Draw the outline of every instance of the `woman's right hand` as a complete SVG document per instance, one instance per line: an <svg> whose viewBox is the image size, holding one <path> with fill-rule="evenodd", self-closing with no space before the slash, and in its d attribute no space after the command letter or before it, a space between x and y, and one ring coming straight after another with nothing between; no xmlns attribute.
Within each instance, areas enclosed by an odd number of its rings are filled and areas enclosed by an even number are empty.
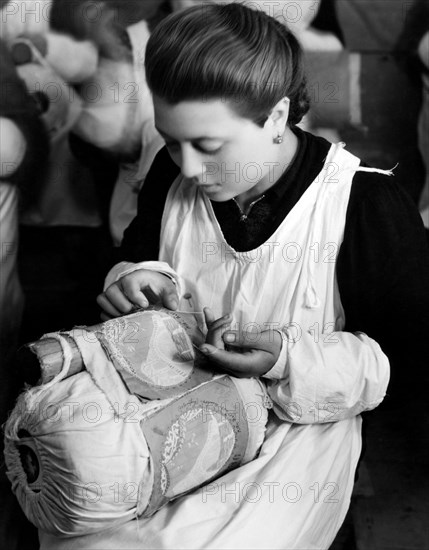
<svg viewBox="0 0 429 550"><path fill-rule="evenodd" d="M103 321L129 313L136 308L147 308L151 304L161 303L165 307L172 310L176 310L178 305L178 295L175 284L169 277L158 272L143 269L139 269L124 276L110 286L102 293L97 298L97 303L103 310L101 317Z"/></svg>

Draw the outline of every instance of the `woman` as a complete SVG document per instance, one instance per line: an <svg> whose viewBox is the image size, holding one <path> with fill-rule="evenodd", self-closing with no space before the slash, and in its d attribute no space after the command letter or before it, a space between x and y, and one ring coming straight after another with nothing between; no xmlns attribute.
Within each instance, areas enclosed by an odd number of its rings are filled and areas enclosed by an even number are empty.
<svg viewBox="0 0 429 550"><path fill-rule="evenodd" d="M302 132L296 126L309 108L301 52L296 39L282 24L262 13L235 4L198 7L170 16L157 27L148 44L146 58L147 80L153 94L156 126L168 146L158 154L139 198L139 213L126 232L120 252L124 261L111 270L98 302L108 317L115 317L158 300L171 309L205 311L210 338L202 348L219 370L240 377L263 377L275 407L260 455L255 461L226 475L200 491L168 505L150 519L134 522L106 536L103 547L164 548L329 548L348 508L356 465L361 450L360 413L376 407L384 397L389 377L389 363L405 357L398 344L397 315L408 309L424 318L428 303L421 277L429 269L420 218L401 191L381 171L368 168L342 147ZM411 291L408 269L420 270ZM101 540L88 538L84 547L95 547ZM402 224L399 239L397 221Z"/></svg>

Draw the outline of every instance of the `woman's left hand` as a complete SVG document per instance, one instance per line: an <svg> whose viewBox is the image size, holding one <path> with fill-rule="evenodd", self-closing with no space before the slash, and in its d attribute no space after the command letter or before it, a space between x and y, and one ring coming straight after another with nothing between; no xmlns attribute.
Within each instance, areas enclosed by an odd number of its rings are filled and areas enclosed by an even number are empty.
<svg viewBox="0 0 429 550"><path fill-rule="evenodd" d="M267 373L275 364L281 351L282 341L280 333L274 330L267 330L259 332L251 332L232 330L225 330L226 326L230 324L230 320L225 316L215 321L209 309L204 310L209 331L207 341L199 348L204 355L221 370L235 377L259 377Z"/></svg>

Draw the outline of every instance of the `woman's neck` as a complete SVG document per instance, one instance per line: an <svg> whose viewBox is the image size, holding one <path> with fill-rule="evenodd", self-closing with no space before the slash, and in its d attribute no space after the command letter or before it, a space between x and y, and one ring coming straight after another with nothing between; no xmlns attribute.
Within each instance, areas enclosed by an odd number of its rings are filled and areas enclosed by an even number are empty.
<svg viewBox="0 0 429 550"><path fill-rule="evenodd" d="M277 183L281 176L287 172L297 154L299 146L299 140L288 126L283 136L283 144L275 145L276 149L271 162L267 163L270 167L269 172L253 187L247 191L235 197L235 200L242 211L246 214L252 203L257 200L269 189Z"/></svg>

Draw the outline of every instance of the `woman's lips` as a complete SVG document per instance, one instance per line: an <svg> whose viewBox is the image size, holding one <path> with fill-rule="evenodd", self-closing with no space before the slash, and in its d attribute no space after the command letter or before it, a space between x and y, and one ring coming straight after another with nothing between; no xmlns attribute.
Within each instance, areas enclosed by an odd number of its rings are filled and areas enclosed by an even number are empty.
<svg viewBox="0 0 429 550"><path fill-rule="evenodd" d="M205 184L203 185L199 185L199 186L203 191L205 193L209 194L217 192L221 188L221 184L211 184L209 185Z"/></svg>

